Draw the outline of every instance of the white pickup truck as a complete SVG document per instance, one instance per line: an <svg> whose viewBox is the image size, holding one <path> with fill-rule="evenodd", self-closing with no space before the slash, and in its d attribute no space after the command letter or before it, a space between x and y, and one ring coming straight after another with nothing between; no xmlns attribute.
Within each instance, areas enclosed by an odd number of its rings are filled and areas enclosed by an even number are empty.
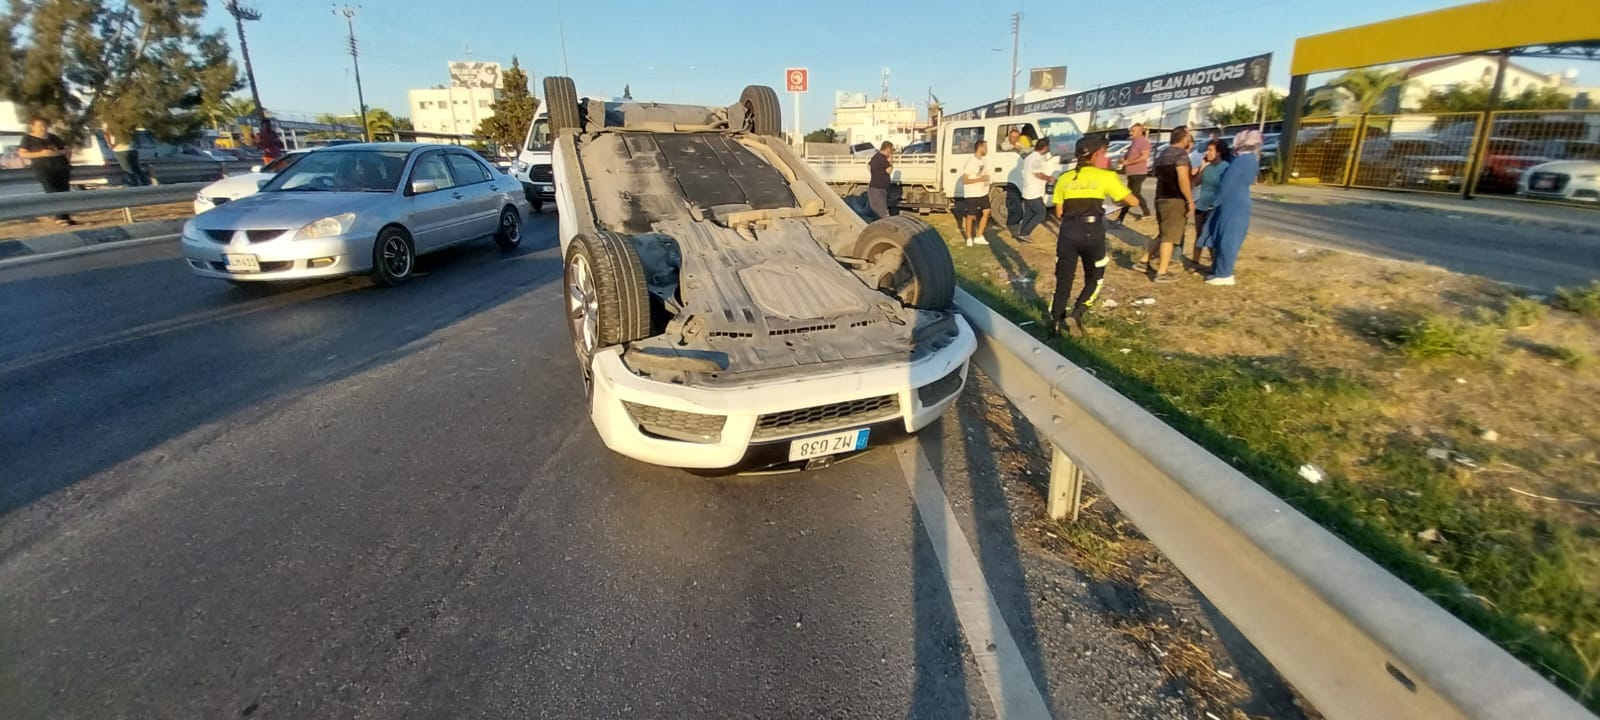
<svg viewBox="0 0 1600 720"><path fill-rule="evenodd" d="M769 86L748 86L735 105L716 107L578 99L570 78L549 77L543 82L553 142L554 187L565 273L567 322L596 430L608 447L626 456L661 465L706 469L817 466L932 423L958 397L976 344L973 330L953 309L954 266L943 237L916 217L899 216L866 223L783 141L777 96Z"/></svg>
<svg viewBox="0 0 1600 720"><path fill-rule="evenodd" d="M1049 138L1052 161L1072 158L1075 144L1082 134L1077 124L1066 115L1055 113L1030 114L944 122L940 124L934 154L896 154L892 160L890 205L921 210L948 210L955 195L961 169L979 140L987 140L990 175L998 180L990 185L992 215L998 223L1006 223L1005 188L1021 184L1020 159L1032 148L1016 149L1004 147L1009 130L1015 128L1028 138ZM863 191L868 185L870 156L809 156L806 161L826 183L842 196L851 197ZM1058 172L1058 165L1053 165L1051 172Z"/></svg>

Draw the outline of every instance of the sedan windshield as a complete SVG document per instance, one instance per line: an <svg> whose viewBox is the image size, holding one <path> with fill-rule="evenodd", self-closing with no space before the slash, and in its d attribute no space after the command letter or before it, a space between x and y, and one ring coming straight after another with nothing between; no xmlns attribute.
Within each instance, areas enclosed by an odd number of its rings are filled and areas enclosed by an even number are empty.
<svg viewBox="0 0 1600 720"><path fill-rule="evenodd" d="M407 151L383 151L363 149L340 150L330 149L306 154L304 158L276 176L264 187L263 191L393 192L399 185L407 157Z"/></svg>

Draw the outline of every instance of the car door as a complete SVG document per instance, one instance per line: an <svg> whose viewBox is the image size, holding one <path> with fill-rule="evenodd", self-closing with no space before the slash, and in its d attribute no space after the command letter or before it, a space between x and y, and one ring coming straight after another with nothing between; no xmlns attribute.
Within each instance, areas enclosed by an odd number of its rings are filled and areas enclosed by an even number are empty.
<svg viewBox="0 0 1600 720"><path fill-rule="evenodd" d="M406 186L409 208L409 226L418 254L428 252L449 243L459 229L455 227L461 218L460 194L455 187L455 181L447 163L444 150L431 150L421 153L413 165Z"/></svg>
<svg viewBox="0 0 1600 720"><path fill-rule="evenodd" d="M469 240L492 234L498 225L499 197L500 186L494 181L499 175L480 159L466 152L452 151L446 153L446 160L457 183L455 188L462 196L461 200L464 219L460 235L452 240Z"/></svg>

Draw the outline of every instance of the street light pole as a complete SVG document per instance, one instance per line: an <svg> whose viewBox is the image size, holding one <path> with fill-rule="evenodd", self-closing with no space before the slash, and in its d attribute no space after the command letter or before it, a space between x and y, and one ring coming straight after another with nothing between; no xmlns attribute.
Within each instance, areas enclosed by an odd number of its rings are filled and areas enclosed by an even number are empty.
<svg viewBox="0 0 1600 720"><path fill-rule="evenodd" d="M261 19L261 13L252 7L242 4L237 0L227 0L223 7L235 20L242 58L244 62L259 131L257 135L256 145L268 160L275 158L282 152L283 146L268 117L260 96L249 53L244 27L244 20L257 21Z"/></svg>
<svg viewBox="0 0 1600 720"><path fill-rule="evenodd" d="M333 12L337 15L342 15L347 19L348 41L348 47L352 60L358 98L358 105L363 141L370 142L371 137L367 121L367 108L364 102L364 95L359 71L358 50L357 40L353 28L353 19L360 10L360 6L352 7L346 5L341 9L335 8Z"/></svg>
<svg viewBox="0 0 1600 720"><path fill-rule="evenodd" d="M1011 67L1010 92L1008 96L1007 114L1015 114L1016 87L1018 72L1018 57L1020 37L1020 26L1022 15L1019 11L1012 14L1013 46L1013 54Z"/></svg>

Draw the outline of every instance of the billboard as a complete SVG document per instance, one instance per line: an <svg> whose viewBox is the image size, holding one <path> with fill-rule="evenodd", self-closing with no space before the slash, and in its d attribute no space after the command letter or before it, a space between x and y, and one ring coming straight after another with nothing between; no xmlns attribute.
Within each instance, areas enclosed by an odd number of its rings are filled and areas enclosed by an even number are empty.
<svg viewBox="0 0 1600 720"><path fill-rule="evenodd" d="M868 103L866 93L853 93L845 91L836 91L835 96L835 108L865 108Z"/></svg>
<svg viewBox="0 0 1600 720"><path fill-rule="evenodd" d="M501 89L503 86L501 74L501 67L499 63L474 61L453 61L448 64L452 87L469 88Z"/></svg>
<svg viewBox="0 0 1600 720"><path fill-rule="evenodd" d="M1272 54L1269 53L1176 72L1037 101L1016 104L1016 114L1043 112L1077 113L1175 101L1194 100L1237 91L1266 86ZM998 116L1008 114L1007 102L1003 100L944 116L949 120L964 120Z"/></svg>
<svg viewBox="0 0 1600 720"><path fill-rule="evenodd" d="M1034 68L1030 70L1028 88L1029 92L1057 92L1064 91L1066 87L1067 66L1055 66L1053 67Z"/></svg>

